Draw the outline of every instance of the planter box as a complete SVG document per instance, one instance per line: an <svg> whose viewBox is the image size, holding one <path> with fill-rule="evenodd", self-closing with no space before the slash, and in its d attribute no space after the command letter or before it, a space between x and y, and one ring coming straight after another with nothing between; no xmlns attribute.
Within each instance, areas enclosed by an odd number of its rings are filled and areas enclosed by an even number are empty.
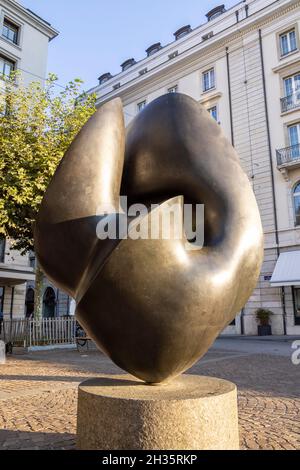
<svg viewBox="0 0 300 470"><path fill-rule="evenodd" d="M271 325L258 325L258 336L268 336L272 335L272 332Z"/></svg>

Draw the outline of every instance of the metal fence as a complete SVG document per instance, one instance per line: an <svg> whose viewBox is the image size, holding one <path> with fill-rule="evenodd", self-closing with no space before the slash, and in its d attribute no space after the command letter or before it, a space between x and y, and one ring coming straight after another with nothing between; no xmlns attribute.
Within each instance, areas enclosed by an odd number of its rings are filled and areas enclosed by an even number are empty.
<svg viewBox="0 0 300 470"><path fill-rule="evenodd" d="M76 330L76 320L74 316L70 318L44 318L40 320L4 320L1 325L0 339L7 343L12 343L13 346L18 346L27 347L48 345L71 344L75 344Z"/></svg>

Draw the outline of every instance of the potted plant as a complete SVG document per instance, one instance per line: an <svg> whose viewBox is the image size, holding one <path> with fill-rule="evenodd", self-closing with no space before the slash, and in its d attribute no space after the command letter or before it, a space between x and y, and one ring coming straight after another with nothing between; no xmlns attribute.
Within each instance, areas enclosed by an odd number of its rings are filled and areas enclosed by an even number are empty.
<svg viewBox="0 0 300 470"><path fill-rule="evenodd" d="M272 314L273 316L273 312L267 309L261 308L260 308L256 310L256 319L259 324L258 325L258 336L267 336L272 335L272 331L270 323L270 318Z"/></svg>

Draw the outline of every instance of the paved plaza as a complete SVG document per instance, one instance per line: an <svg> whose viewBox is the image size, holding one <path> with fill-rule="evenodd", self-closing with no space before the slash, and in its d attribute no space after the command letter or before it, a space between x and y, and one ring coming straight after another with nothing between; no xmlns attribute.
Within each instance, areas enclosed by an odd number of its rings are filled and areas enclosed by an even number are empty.
<svg viewBox="0 0 300 470"><path fill-rule="evenodd" d="M89 377L122 374L122 371L103 355L94 350L79 352L65 349L52 351L32 352L26 355L10 357L5 365L0 365L0 449L75 449L77 389L79 383ZM275 341L225 338L218 340L204 358L191 369L189 373L214 376L231 380L238 385L239 416L241 448L246 450L251 449L296 449L300 450L300 366L293 365L291 358L291 341Z"/></svg>

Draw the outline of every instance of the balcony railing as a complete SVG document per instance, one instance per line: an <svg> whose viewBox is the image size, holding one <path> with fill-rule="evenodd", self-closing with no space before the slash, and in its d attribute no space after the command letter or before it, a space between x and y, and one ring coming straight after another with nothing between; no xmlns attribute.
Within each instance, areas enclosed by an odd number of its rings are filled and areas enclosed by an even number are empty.
<svg viewBox="0 0 300 470"><path fill-rule="evenodd" d="M290 95L283 98L281 98L281 108L282 112L286 112L300 107L300 90Z"/></svg>
<svg viewBox="0 0 300 470"><path fill-rule="evenodd" d="M284 148L276 151L277 159L277 165L279 166L291 164L296 163L300 164L300 144L298 144L293 146Z"/></svg>

